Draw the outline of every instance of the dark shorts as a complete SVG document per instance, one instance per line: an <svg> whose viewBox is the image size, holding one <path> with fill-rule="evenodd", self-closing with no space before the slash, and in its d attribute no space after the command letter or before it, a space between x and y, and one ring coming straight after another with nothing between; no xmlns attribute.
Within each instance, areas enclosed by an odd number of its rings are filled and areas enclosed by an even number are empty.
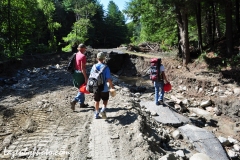
<svg viewBox="0 0 240 160"><path fill-rule="evenodd" d="M109 98L109 92L96 92L98 93L94 93L94 100L98 102L99 101L102 99L104 101L108 100Z"/></svg>

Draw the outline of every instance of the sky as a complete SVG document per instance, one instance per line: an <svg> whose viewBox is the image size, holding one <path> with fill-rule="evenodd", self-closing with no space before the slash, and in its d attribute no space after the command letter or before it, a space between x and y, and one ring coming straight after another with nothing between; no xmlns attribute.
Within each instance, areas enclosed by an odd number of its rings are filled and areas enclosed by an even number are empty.
<svg viewBox="0 0 240 160"><path fill-rule="evenodd" d="M119 8L119 9L121 12L124 8L125 10L126 2L128 2L131 0L112 0ZM106 10L110 0L99 0L100 3L103 4L105 10Z"/></svg>
<svg viewBox="0 0 240 160"><path fill-rule="evenodd" d="M130 2L132 0L112 0L118 7L120 11L121 11L126 8L126 2ZM99 0L100 4L103 4L104 8L104 10L107 10L108 5L110 0ZM126 24L127 23L131 22L131 19L130 19L125 16L126 20Z"/></svg>

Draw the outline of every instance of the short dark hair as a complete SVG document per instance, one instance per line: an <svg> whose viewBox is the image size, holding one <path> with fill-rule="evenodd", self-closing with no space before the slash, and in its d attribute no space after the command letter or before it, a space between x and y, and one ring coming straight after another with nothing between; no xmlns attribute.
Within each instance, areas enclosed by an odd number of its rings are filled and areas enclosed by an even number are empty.
<svg viewBox="0 0 240 160"><path fill-rule="evenodd" d="M79 44L78 48L86 48L86 45L84 44Z"/></svg>

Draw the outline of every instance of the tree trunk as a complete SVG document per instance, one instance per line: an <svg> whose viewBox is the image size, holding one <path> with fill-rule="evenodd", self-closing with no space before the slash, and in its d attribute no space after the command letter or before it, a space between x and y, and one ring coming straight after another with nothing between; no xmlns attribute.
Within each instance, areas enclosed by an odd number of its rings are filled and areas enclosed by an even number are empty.
<svg viewBox="0 0 240 160"><path fill-rule="evenodd" d="M198 36L198 48L201 54L202 50L202 34L201 19L201 5L200 1L197 1L196 8L196 18L197 22Z"/></svg>
<svg viewBox="0 0 240 160"><path fill-rule="evenodd" d="M215 18L215 27L216 25L215 32L217 33L215 33L217 38L220 38L222 35L220 28L219 20L218 16L217 7L218 9L218 4L216 4L215 7L215 16L214 14Z"/></svg>
<svg viewBox="0 0 240 160"><path fill-rule="evenodd" d="M14 52L14 56L16 56L16 53L20 52L19 51L19 47L20 49L19 44L19 36L20 38L19 34L20 35L19 29L20 23L19 25L20 22L19 17L20 13L19 15L19 10L15 11L17 12L17 16L14 18L16 18L16 22L17 22L15 26L14 25L15 34L15 38L13 44L14 42L14 47L15 51ZM17 4L17 7L19 7L19 4Z"/></svg>
<svg viewBox="0 0 240 160"><path fill-rule="evenodd" d="M212 45L214 49L215 35L215 33L216 29L215 31L216 27L215 18L216 7L214 3L215 2L210 3L212 4Z"/></svg>
<svg viewBox="0 0 240 160"><path fill-rule="evenodd" d="M206 17L207 25L206 27L207 33L206 37L207 35L206 39L208 44L211 44L212 40L212 16L210 10L211 10L210 7L207 9Z"/></svg>
<svg viewBox="0 0 240 160"><path fill-rule="evenodd" d="M12 44L11 31L11 17L10 13L11 9L11 0L8 0L8 11L7 16L8 14L8 36L9 42L8 40L9 46L9 47L10 52L12 48Z"/></svg>
<svg viewBox="0 0 240 160"><path fill-rule="evenodd" d="M178 35L177 33L178 37L178 43L179 41L178 46L178 57L182 58L182 52L180 43L181 39L179 26L178 28L177 26L177 31Z"/></svg>
<svg viewBox="0 0 240 160"><path fill-rule="evenodd" d="M239 0L235 0L236 11L235 15L236 21L237 33L239 34L240 33L240 27L239 14ZM238 38L239 36L238 34Z"/></svg>
<svg viewBox="0 0 240 160"><path fill-rule="evenodd" d="M179 43L181 48L183 64L186 67L190 60L189 41L188 32L188 18L186 8L179 8L177 4L175 5L176 9L177 21L179 29L180 37L180 41Z"/></svg>
<svg viewBox="0 0 240 160"><path fill-rule="evenodd" d="M236 30L237 34L235 35L237 35L236 40L237 38L237 44L239 44L240 29L239 14L239 0L235 0L235 7L236 5L235 16L236 24L237 32Z"/></svg>
<svg viewBox="0 0 240 160"><path fill-rule="evenodd" d="M227 53L226 57L230 57L232 56L233 48L232 30L232 4L231 0L226 0L225 7L226 24L226 41L227 49Z"/></svg>

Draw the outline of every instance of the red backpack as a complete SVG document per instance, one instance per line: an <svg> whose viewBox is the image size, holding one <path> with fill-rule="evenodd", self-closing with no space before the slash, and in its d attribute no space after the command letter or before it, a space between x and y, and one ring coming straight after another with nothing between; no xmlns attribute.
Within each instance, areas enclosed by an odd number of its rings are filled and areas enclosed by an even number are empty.
<svg viewBox="0 0 240 160"><path fill-rule="evenodd" d="M152 58L150 62L151 63L150 70L150 79L153 81L159 81L163 79L160 77L163 77L159 75L161 75L160 70L161 63L160 65L160 63L161 59L153 58Z"/></svg>

